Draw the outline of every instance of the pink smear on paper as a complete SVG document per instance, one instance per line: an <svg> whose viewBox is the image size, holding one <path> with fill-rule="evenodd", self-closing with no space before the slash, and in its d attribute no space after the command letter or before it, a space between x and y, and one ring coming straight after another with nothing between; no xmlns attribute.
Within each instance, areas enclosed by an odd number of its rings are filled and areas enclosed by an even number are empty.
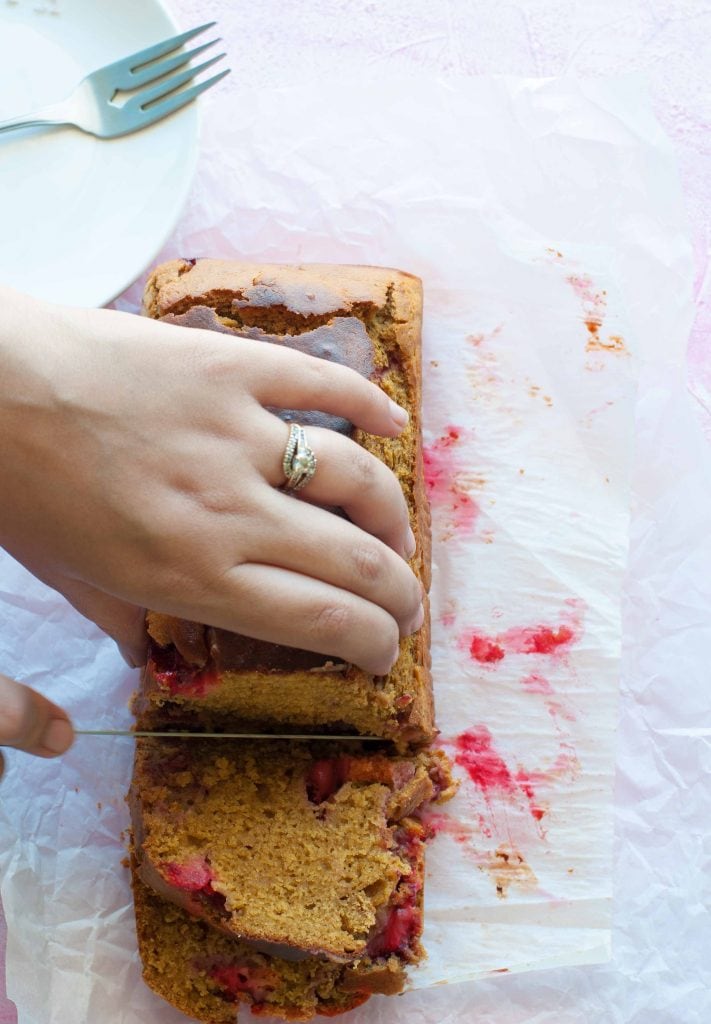
<svg viewBox="0 0 711 1024"><path fill-rule="evenodd" d="M493 749L491 733L484 725L462 732L454 741L456 750L455 762L465 768L470 778L483 793L487 794L496 789L511 795L516 792L516 786L509 768L499 754Z"/></svg>
<svg viewBox="0 0 711 1024"><path fill-rule="evenodd" d="M507 654L523 654L556 656L572 646L579 638L579 634L573 625L563 623L555 626L542 625L527 627L515 627L493 637L477 632L469 632L460 639L459 646L469 652L471 658L481 664L494 664L503 660Z"/></svg>
<svg viewBox="0 0 711 1024"><path fill-rule="evenodd" d="M468 845L472 842L473 834L471 827L466 826L444 813L431 811L423 813L422 821L432 837L441 834L449 835L457 844Z"/></svg>
<svg viewBox="0 0 711 1024"><path fill-rule="evenodd" d="M548 786L556 780L575 777L580 769L577 758L570 744L565 744L549 769L545 770L531 771L519 765L512 769L494 746L493 738L487 726L481 725L469 729L458 735L451 743L455 751L454 762L464 769L472 782L481 793L491 809L494 801L502 799L509 804L525 804L530 815L539 826L549 807L538 795L539 788ZM488 835L492 835L491 827L482 829ZM545 831L540 827L541 838L545 837ZM466 840L457 838L455 834L455 841L462 842ZM480 816L480 825L485 824Z"/></svg>
<svg viewBox="0 0 711 1024"><path fill-rule="evenodd" d="M576 721L575 716L571 709L558 698L549 680L537 673L532 674L521 679L521 684L528 693L543 696L545 705L549 713L555 721L560 716L568 721Z"/></svg>
<svg viewBox="0 0 711 1024"><path fill-rule="evenodd" d="M433 507L442 509L447 515L451 524L458 533L468 533L473 528L480 510L461 479L462 469L458 462L457 446L466 433L462 428L455 426L448 426L440 437L423 449L424 474L428 495Z"/></svg>
<svg viewBox="0 0 711 1024"><path fill-rule="evenodd" d="M526 798L530 812L536 822L540 822L545 813L545 808L538 803L533 786L534 782L533 777L521 769L513 772L501 756L494 748L491 733L485 726L479 726L461 733L454 741L456 752L454 759L456 764L464 768L472 781L490 804L492 796L503 795L513 802L522 795Z"/></svg>
<svg viewBox="0 0 711 1024"><path fill-rule="evenodd" d="M495 635L488 635L478 630L468 630L458 637L458 647L467 652L472 660L483 665L495 665L504 660L508 654L538 655L561 659L582 636L584 603L577 599L569 599L564 602L567 607L561 612L556 624L541 623L528 626L516 626Z"/></svg>
<svg viewBox="0 0 711 1024"><path fill-rule="evenodd" d="M553 689L549 681L540 675L534 673L524 678L521 682L524 688L527 692L549 696L554 694Z"/></svg>

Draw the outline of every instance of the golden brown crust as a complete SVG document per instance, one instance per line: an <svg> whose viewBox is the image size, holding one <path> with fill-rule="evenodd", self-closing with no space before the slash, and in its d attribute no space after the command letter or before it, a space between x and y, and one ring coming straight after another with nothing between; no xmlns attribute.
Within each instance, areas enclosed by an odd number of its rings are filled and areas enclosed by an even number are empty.
<svg viewBox="0 0 711 1024"><path fill-rule="evenodd" d="M420 307L421 284L418 278L397 269L359 265L313 264L269 264L202 258L195 261L177 259L158 266L149 277L144 294L144 312L153 318L181 312L193 305L224 305L236 312L246 308L282 307L306 319L337 313L344 315L364 304L380 308L392 303L394 317L407 327ZM403 351L409 354L408 345L419 343L419 334L406 328L402 333Z"/></svg>

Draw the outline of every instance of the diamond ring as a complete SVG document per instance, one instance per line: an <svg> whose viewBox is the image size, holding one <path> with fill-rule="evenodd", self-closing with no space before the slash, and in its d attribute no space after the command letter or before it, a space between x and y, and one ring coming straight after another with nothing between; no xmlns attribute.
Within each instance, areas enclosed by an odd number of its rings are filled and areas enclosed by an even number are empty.
<svg viewBox="0 0 711 1024"><path fill-rule="evenodd" d="M282 465L286 481L284 489L288 491L300 491L313 477L316 470L317 460L307 441L304 429L299 424L291 423L289 436L284 454Z"/></svg>

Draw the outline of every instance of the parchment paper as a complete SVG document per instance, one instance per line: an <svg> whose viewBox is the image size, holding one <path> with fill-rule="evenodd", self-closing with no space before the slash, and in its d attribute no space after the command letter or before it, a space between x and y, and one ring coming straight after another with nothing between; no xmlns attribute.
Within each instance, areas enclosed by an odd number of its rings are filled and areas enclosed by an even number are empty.
<svg viewBox="0 0 711 1024"><path fill-rule="evenodd" d="M636 82L449 80L379 76L257 93L241 86L206 125L203 160L185 221L163 256L231 255L255 260L364 262L398 266L423 277L426 297L424 350L426 439L433 514L433 665L442 738L462 780L460 795L432 822L439 834L429 853L425 965L412 972L413 987L458 982L496 972L603 961L609 954L612 779L620 641L620 590L626 555L635 388L641 360L679 360L688 322L689 247L679 229L677 187L666 144ZM84 1020L173 1022L183 1018L151 995L140 982L120 833L129 820L122 800L129 778L132 741L85 738L60 763L38 763L16 754L3 784L2 896L8 921L8 991L18 1004L20 1024ZM5 557L2 568L2 668L67 705L80 726L128 724L126 704L134 679L98 632ZM118 305L135 310L139 286ZM231 174L212 156L228 151ZM399 1002L387 1002L386 1017L396 1020ZM377 1005L356 1013L378 1017Z"/></svg>

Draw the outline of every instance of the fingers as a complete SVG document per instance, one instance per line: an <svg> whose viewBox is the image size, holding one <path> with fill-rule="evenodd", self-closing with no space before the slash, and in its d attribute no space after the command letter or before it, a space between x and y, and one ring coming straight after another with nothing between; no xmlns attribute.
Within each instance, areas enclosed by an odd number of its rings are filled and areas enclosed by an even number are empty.
<svg viewBox="0 0 711 1024"><path fill-rule="evenodd" d="M413 555L415 547L406 501L397 478L384 463L350 439L333 431L316 427L308 427L307 439L317 458L317 473L298 496L311 504L342 508L353 523L380 540L406 559ZM265 458L264 471L268 482L277 487L285 480L282 465L283 453L289 433L288 426L271 415L264 428L270 438L270 443L262 449Z"/></svg>
<svg viewBox="0 0 711 1024"><path fill-rule="evenodd" d="M351 522L380 540L404 559L409 559L414 553L414 538L410 526L408 509L401 487L393 473L377 458L347 438L327 430L315 431L309 430L308 439L318 453L317 473L299 495L304 501L326 507L342 508Z"/></svg>
<svg viewBox="0 0 711 1024"><path fill-rule="evenodd" d="M367 380L354 370L322 358L317 358L285 347L247 340L240 342L240 347L250 343L258 346L248 369L250 390L260 404L289 409L314 409L348 419L363 430L382 436L396 436L405 428L409 418L407 412L395 403L375 384ZM243 360L239 368L242 377L246 374Z"/></svg>
<svg viewBox="0 0 711 1024"><path fill-rule="evenodd" d="M377 605L395 619L402 634L410 632L421 608L422 588L417 578L403 558L381 541L330 511L295 500L291 495L265 489L262 511L262 526L259 535L253 535L249 561L272 565L316 579Z"/></svg>
<svg viewBox="0 0 711 1024"><path fill-rule="evenodd" d="M95 623L110 636L114 639L124 660L132 669L145 664L147 645L144 623L145 619L145 609L115 597L79 580L61 575L56 575L47 581L52 587L61 592L80 613Z"/></svg>
<svg viewBox="0 0 711 1024"><path fill-rule="evenodd" d="M72 745L74 735L70 720L63 710L34 690L0 674L0 745L10 746L41 757L51 758L63 753Z"/></svg>
<svg viewBox="0 0 711 1024"><path fill-rule="evenodd" d="M374 675L385 675L397 659L399 632L396 620L380 607L357 596L318 580L269 565L245 564L230 571L222 580L227 592L215 607L216 625L260 639L321 653L355 665ZM235 609L234 616L224 617L227 609Z"/></svg>

